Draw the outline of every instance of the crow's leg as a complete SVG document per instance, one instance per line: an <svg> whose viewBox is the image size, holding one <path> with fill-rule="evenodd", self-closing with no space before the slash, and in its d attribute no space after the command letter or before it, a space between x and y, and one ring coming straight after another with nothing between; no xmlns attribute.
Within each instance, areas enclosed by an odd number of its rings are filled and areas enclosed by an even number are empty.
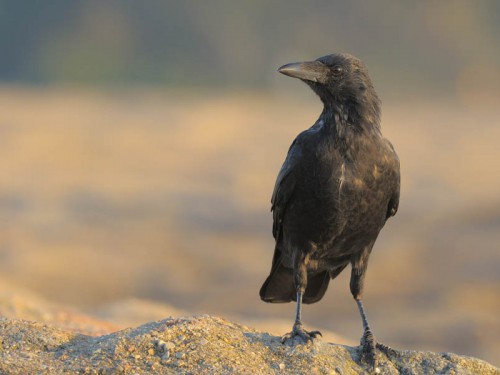
<svg viewBox="0 0 500 375"><path fill-rule="evenodd" d="M373 334L368 322L361 298L363 288L365 271L366 269L366 262L363 262L364 267L359 268L354 265L352 269L350 286L352 295L356 301L362 319L364 332L360 342L362 349L362 353L361 360L369 365L372 371L376 372L377 368L376 349L377 345Z"/></svg>
<svg viewBox="0 0 500 375"><path fill-rule="evenodd" d="M294 281L297 293L296 304L296 310L295 321L293 327L292 332L285 334L282 338L282 343L292 338L299 337L306 342L322 335L319 331L307 331L303 328L301 318L302 298L307 286L307 269L305 263L305 259L303 255L298 255L295 257L294 268Z"/></svg>
<svg viewBox="0 0 500 375"><path fill-rule="evenodd" d="M283 343L288 340L296 337L300 337L305 342L312 340L318 337L323 335L318 331L306 331L303 327L301 320L301 315L302 295L303 293L297 291L297 296L296 315L295 320L292 331L286 334L282 338Z"/></svg>
<svg viewBox="0 0 500 375"><path fill-rule="evenodd" d="M357 304L362 318L364 332L360 343L362 347L362 359L370 365L375 369L377 365L376 356L376 342L370 327L367 320L366 316L361 299L356 299Z"/></svg>

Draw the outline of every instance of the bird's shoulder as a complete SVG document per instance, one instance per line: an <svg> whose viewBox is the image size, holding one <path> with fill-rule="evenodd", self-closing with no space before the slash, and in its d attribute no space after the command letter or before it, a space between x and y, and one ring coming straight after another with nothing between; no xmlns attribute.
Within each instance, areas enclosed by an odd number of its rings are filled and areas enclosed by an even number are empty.
<svg viewBox="0 0 500 375"><path fill-rule="evenodd" d="M369 169L374 164L381 173L388 177L393 174L399 174L400 164L398 156L391 142L379 133L377 136L373 136L369 138L363 139L368 143L362 143L362 147L359 148L358 154Z"/></svg>
<svg viewBox="0 0 500 375"><path fill-rule="evenodd" d="M283 195L283 192L281 188L284 182L297 167L300 162L302 158L303 152L303 147L304 139L307 138L307 130L299 134L294 140L290 146L285 160L280 169L277 176L273 192L271 201L273 211L277 203L278 197L280 194ZM291 185L290 188L294 188ZM293 184L293 180L291 184Z"/></svg>
<svg viewBox="0 0 500 375"><path fill-rule="evenodd" d="M314 125L298 134L290 146L285 160L278 174L275 185L272 197L272 203L275 204L278 194L283 191L281 187L286 183L289 185L289 190L293 189L295 181L293 177L294 172L301 169L303 163L308 160L307 154L316 151L318 141L321 137L319 133L323 125L322 121L317 121Z"/></svg>
<svg viewBox="0 0 500 375"><path fill-rule="evenodd" d="M383 141L385 145L386 151L387 154L390 161L393 162L399 169L399 158L396 152L394 147L390 141L388 139L384 138L383 137Z"/></svg>

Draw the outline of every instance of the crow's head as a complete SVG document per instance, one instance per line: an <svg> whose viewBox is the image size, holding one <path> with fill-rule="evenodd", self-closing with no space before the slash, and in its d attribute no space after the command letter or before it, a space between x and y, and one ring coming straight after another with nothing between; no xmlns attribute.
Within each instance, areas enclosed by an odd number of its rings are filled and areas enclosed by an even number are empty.
<svg viewBox="0 0 500 375"><path fill-rule="evenodd" d="M327 108L342 112L350 117L350 122L357 122L361 119L373 123L378 123L380 114L380 101L375 91L366 67L362 61L351 55L342 53L337 53L321 57L313 61L286 64L278 69L279 72L288 76L300 79L309 85L319 96Z"/></svg>

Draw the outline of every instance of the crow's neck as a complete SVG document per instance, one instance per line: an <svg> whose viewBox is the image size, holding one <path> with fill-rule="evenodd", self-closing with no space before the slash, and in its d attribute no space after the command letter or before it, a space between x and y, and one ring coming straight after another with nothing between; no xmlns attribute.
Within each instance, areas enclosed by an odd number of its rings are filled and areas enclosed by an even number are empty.
<svg viewBox="0 0 500 375"><path fill-rule="evenodd" d="M348 103L324 102L324 107L319 119L323 123L323 127L336 142L347 143L358 135L365 134L380 134L380 113L379 104L367 105L364 103Z"/></svg>

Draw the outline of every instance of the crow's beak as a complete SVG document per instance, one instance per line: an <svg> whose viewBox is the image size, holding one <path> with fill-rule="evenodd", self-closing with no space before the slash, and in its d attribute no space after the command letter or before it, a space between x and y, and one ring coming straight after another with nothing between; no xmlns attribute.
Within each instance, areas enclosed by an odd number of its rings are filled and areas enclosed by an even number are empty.
<svg viewBox="0 0 500 375"><path fill-rule="evenodd" d="M308 62L291 63L281 66L283 67L278 68L278 72L288 76L314 82L325 83L327 78L328 67L322 63L318 61L312 61Z"/></svg>

